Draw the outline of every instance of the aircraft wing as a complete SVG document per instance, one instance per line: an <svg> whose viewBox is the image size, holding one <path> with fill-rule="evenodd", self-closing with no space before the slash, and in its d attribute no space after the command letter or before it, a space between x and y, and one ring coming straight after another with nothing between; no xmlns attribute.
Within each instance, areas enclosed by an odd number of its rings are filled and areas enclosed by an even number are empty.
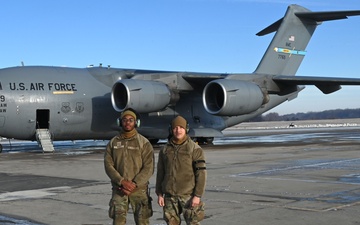
<svg viewBox="0 0 360 225"><path fill-rule="evenodd" d="M206 86L208 83L214 80L226 78L225 77L230 74L225 74L207 73L184 73L182 76L182 78L191 83L194 83L202 87Z"/></svg>
<svg viewBox="0 0 360 225"><path fill-rule="evenodd" d="M329 94L336 91L341 89L341 85L360 85L360 79L358 78L349 78L329 77L325 77L303 76L291 76L279 75L273 77L273 81L279 84L284 85L290 86L293 85L314 85L318 88L325 94Z"/></svg>

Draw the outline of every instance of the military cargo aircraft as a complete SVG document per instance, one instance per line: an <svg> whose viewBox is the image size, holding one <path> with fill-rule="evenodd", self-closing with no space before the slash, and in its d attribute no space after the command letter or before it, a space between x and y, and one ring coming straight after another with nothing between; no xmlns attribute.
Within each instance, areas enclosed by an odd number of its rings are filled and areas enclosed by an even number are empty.
<svg viewBox="0 0 360 225"><path fill-rule="evenodd" d="M318 25L325 21L342 19L360 14L360 10L350 11L335 11L313 12L298 5L289 5L284 17L256 34L260 36L276 32L260 63L253 73L241 74L236 73L228 74L128 69L105 67L74 68L43 66L23 66L0 69L0 136L5 138L38 141L44 151L53 151L52 141L61 140L99 139L106 140L117 134L120 129L116 123L119 113L129 107L140 113L141 123L137 130L153 142L167 138L169 125L172 119L179 114L186 118L190 128L189 135L200 142L211 142L214 137L222 136L222 130L257 116L286 101L296 98L299 92L304 89L304 85L314 85L326 94L338 91L342 85L360 85L360 79L298 76L294 76L306 53L306 47Z"/></svg>

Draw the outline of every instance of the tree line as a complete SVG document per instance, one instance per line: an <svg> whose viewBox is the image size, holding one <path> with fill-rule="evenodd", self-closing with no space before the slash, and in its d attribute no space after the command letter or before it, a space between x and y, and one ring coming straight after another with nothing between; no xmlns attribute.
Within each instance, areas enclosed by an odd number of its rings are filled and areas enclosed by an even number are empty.
<svg viewBox="0 0 360 225"><path fill-rule="evenodd" d="M333 119L337 119L356 118L360 118L360 108L358 109L341 109L327 110L319 112L296 113L281 115L275 112L269 113L264 115L260 115L250 120L249 122L275 121L286 121L307 120L312 120Z"/></svg>

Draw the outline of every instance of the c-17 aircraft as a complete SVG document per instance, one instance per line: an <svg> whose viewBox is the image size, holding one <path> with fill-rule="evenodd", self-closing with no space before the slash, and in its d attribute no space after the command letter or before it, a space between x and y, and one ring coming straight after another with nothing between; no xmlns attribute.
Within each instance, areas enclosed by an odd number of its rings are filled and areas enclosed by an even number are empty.
<svg viewBox="0 0 360 225"><path fill-rule="evenodd" d="M222 130L257 116L289 100L296 98L299 92L304 89L304 85L314 85L324 93L328 94L339 90L342 85L360 85L360 79L352 78L294 76L306 53L306 47L318 25L325 21L345 19L349 16L360 15L360 10L348 11L335 11L313 12L298 5L290 5L282 18L256 34L260 36L276 32L269 46L259 64L253 73L242 74L238 73L229 74L129 69L102 67L73 68L42 66L23 66L0 69L0 136L12 139L39 141L44 151L53 151L52 141L61 140L109 139L116 135L120 129L116 123L119 113L129 107L140 113L141 123L137 130L154 143L168 137L168 128L172 119L179 114L186 118L190 127L189 135L200 142L211 142L214 137L222 136ZM50 143L50 147L46 147L46 142Z"/></svg>

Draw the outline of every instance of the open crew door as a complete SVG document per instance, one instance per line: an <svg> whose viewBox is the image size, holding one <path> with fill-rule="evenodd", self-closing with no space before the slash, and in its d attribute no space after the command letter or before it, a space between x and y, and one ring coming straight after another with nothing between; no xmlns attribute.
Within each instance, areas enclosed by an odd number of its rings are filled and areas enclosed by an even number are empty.
<svg viewBox="0 0 360 225"><path fill-rule="evenodd" d="M37 126L36 133L36 138L39 145L43 150L43 152L53 152L54 150L51 134L49 130L50 112L50 110L46 109L37 109L36 114L36 122Z"/></svg>
<svg viewBox="0 0 360 225"><path fill-rule="evenodd" d="M37 109L36 114L36 119L37 129L49 129L50 109Z"/></svg>

